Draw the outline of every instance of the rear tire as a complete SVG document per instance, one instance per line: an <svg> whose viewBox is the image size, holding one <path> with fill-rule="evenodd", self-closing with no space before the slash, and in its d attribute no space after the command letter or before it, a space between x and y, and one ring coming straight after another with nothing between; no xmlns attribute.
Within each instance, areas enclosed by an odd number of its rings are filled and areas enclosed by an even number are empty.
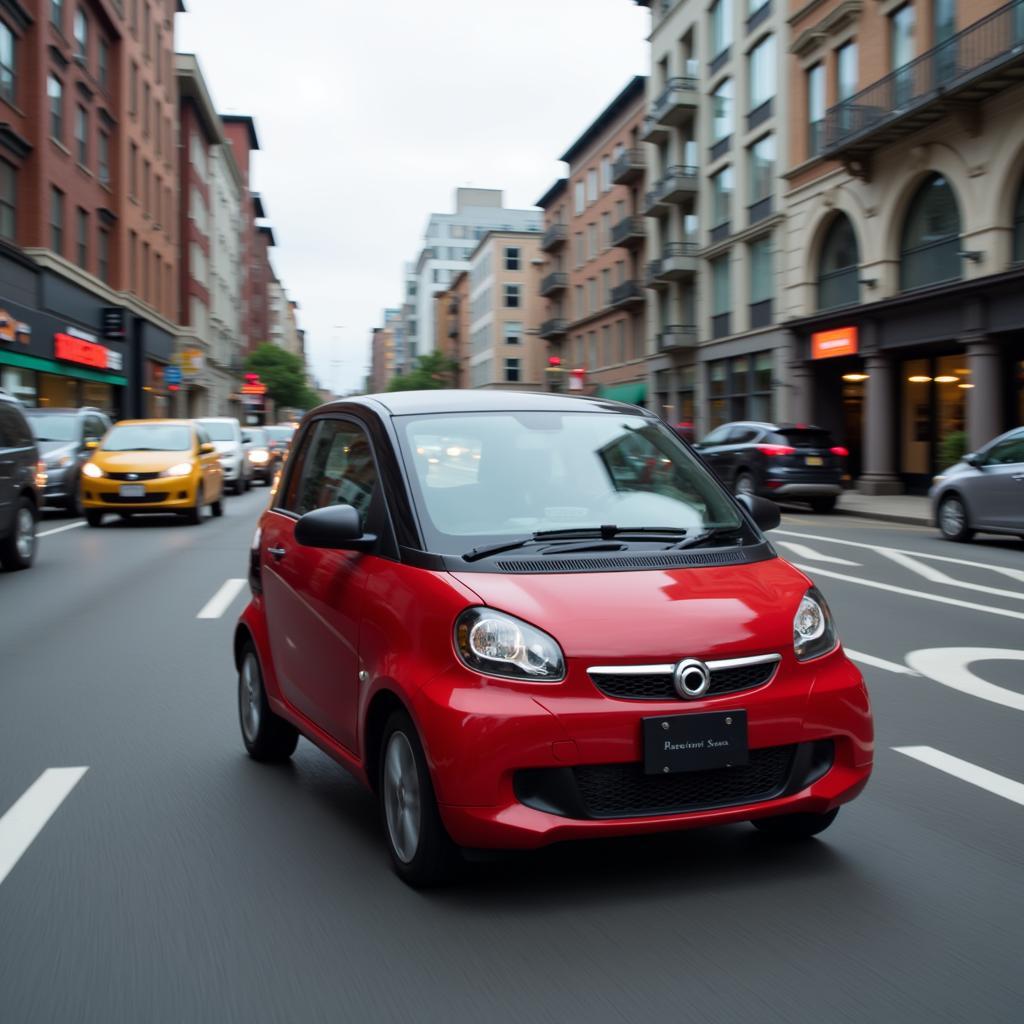
<svg viewBox="0 0 1024 1024"><path fill-rule="evenodd" d="M833 512L836 508L837 500L836 496L826 496L824 497L818 497L810 499L809 503L813 512L818 513L825 514Z"/></svg>
<svg viewBox="0 0 1024 1024"><path fill-rule="evenodd" d="M104 514L101 510L93 509L88 509L84 512L86 522L89 527L100 527L102 524Z"/></svg>
<svg viewBox="0 0 1024 1024"><path fill-rule="evenodd" d="M223 502L222 498L218 498L215 502L211 503L211 507L212 515L218 518L223 516Z"/></svg>
<svg viewBox="0 0 1024 1024"><path fill-rule="evenodd" d="M29 497L23 495L18 501L10 535L0 541L0 562L7 571L16 571L29 568L32 564L37 548L36 530L38 519L38 511Z"/></svg>
<svg viewBox="0 0 1024 1024"><path fill-rule="evenodd" d="M751 822L757 829L767 834L783 839L804 839L812 837L827 829L834 821L839 811L838 807L824 814L806 813L799 813L755 819Z"/></svg>
<svg viewBox="0 0 1024 1024"><path fill-rule="evenodd" d="M956 542L967 542L974 536L974 531L969 524L966 507L961 497L956 493L945 496L939 506L937 517L937 525L944 538Z"/></svg>
<svg viewBox="0 0 1024 1024"><path fill-rule="evenodd" d="M389 718L384 730L380 747L377 790L385 836L395 871L406 883L414 887L427 887L446 881L453 875L459 859L459 851L448 834L441 819L423 749L413 722L404 710L396 710Z"/></svg>
<svg viewBox="0 0 1024 1024"><path fill-rule="evenodd" d="M298 731L289 723L272 712L267 701L258 657L253 644L249 640L242 649L238 680L238 697L239 719L243 742L249 755L255 760L266 763L280 763L288 760L295 751L299 736Z"/></svg>

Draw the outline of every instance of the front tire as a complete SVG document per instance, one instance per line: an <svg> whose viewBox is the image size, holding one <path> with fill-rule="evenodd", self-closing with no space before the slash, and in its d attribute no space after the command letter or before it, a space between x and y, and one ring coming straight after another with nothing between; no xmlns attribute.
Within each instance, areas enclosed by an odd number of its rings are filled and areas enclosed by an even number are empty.
<svg viewBox="0 0 1024 1024"><path fill-rule="evenodd" d="M78 518L83 515L83 511L80 487L80 480L75 479L70 488L70 493L64 504L64 510L72 517Z"/></svg>
<svg viewBox="0 0 1024 1024"><path fill-rule="evenodd" d="M243 742L250 757L257 761L268 763L280 763L288 760L296 749L299 734L293 726L272 712L268 704L257 654L251 642L247 642L243 650L239 669L238 686L239 719Z"/></svg>
<svg viewBox="0 0 1024 1024"><path fill-rule="evenodd" d="M186 520L191 525L200 525L202 522L202 516L204 505L204 496L201 484L197 490L195 505L186 514Z"/></svg>
<svg viewBox="0 0 1024 1024"><path fill-rule="evenodd" d="M969 524L966 507L958 494L950 494L943 498L938 510L937 521L940 532L946 539L956 542L967 542L974 536L974 531Z"/></svg>
<svg viewBox="0 0 1024 1024"><path fill-rule="evenodd" d="M87 509L85 512L85 519L88 526L93 528L100 527L102 524L104 514L101 510L93 509Z"/></svg>
<svg viewBox="0 0 1024 1024"><path fill-rule="evenodd" d="M223 498L219 498L211 504L211 511L213 516L218 518L223 516Z"/></svg>
<svg viewBox="0 0 1024 1024"><path fill-rule="evenodd" d="M405 711L398 710L391 715L385 727L381 744L377 787L386 839L396 874L412 887L425 887L440 883L451 877L458 860L458 850L448 834L441 819L424 752L413 722Z"/></svg>
<svg viewBox="0 0 1024 1024"><path fill-rule="evenodd" d="M836 496L824 496L810 499L809 503L813 512L821 514L831 513L835 510L837 502Z"/></svg>
<svg viewBox="0 0 1024 1024"><path fill-rule="evenodd" d="M824 814L808 813L799 813L755 819L751 822L757 829L767 834L783 839L804 839L812 837L827 829L834 821L839 811L838 807Z"/></svg>
<svg viewBox="0 0 1024 1024"><path fill-rule="evenodd" d="M26 569L31 566L35 556L37 545L36 529L38 514L36 507L28 497L24 496L19 499L15 513L12 531L10 535L0 542L0 562L6 570L15 571Z"/></svg>

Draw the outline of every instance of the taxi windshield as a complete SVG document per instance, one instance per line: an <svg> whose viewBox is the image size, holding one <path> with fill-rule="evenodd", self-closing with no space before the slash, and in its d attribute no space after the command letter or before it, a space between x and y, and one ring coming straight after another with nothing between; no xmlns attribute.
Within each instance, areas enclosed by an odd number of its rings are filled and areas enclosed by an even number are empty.
<svg viewBox="0 0 1024 1024"><path fill-rule="evenodd" d="M171 424L133 424L113 427L102 445L103 450L109 452L148 451L190 451L192 447L192 432L188 426Z"/></svg>

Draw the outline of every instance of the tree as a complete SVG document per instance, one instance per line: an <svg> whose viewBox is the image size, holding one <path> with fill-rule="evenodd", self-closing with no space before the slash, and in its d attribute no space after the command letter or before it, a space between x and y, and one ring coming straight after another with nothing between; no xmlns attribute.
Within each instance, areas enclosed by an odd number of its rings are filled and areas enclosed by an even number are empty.
<svg viewBox="0 0 1024 1024"><path fill-rule="evenodd" d="M301 358L271 343L263 342L251 353L246 362L246 370L259 374L262 383L266 385L270 397L278 408L285 407L307 410L320 404L319 396L306 384L305 364Z"/></svg>
<svg viewBox="0 0 1024 1024"><path fill-rule="evenodd" d="M456 386L458 362L436 351L417 358L416 364L408 373L392 378L387 387L388 391L426 390L448 388Z"/></svg>

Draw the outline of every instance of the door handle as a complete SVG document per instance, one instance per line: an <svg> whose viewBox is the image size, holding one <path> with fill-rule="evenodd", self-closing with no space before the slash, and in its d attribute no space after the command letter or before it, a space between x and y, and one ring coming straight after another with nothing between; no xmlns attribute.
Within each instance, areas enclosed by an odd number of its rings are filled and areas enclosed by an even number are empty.
<svg viewBox="0 0 1024 1024"><path fill-rule="evenodd" d="M287 554L285 547L268 547L266 551L276 559L274 560L279 560Z"/></svg>
<svg viewBox="0 0 1024 1024"><path fill-rule="evenodd" d="M1013 480L1020 482L1024 482L1024 474L1014 474L1012 477Z"/></svg>

